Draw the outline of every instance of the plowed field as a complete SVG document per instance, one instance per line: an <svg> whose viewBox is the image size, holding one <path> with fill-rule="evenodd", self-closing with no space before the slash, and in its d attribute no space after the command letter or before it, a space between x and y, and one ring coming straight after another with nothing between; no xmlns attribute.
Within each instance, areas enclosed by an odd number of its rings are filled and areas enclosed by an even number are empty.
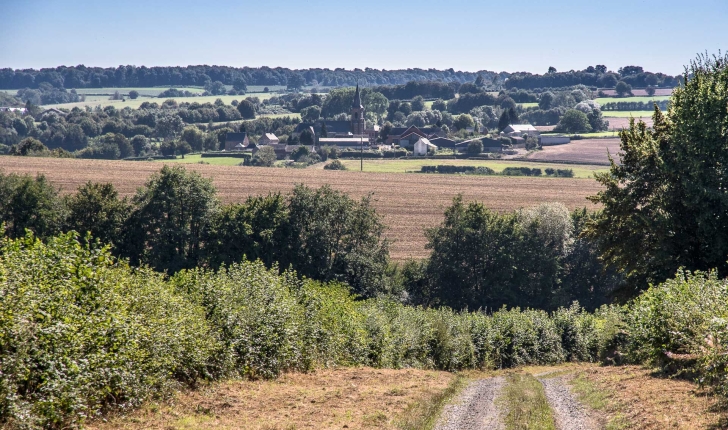
<svg viewBox="0 0 728 430"><path fill-rule="evenodd" d="M364 172L201 165L184 166L213 179L222 200L228 202L241 202L248 196L279 192L288 193L297 182L316 187L328 184L357 198L374 192L375 205L389 228L387 236L394 241L391 251L393 259L421 258L427 255L423 229L437 225L442 220L443 212L456 194L461 193L466 200L477 200L496 210L503 211L532 206L544 202L562 202L570 208L592 206L584 197L597 193L599 186L593 179L534 178L370 173ZM158 162L136 162L16 157L0 156L0 170L6 173L43 173L64 192L71 192L87 181L112 182L122 195L131 195L153 173L162 168Z"/></svg>
<svg viewBox="0 0 728 430"><path fill-rule="evenodd" d="M620 138L602 138L600 139L591 139L573 140L569 143L564 145L544 146L542 150L534 152L529 155L528 159L543 161L588 164L609 164L608 152L616 159L617 155L620 150Z"/></svg>

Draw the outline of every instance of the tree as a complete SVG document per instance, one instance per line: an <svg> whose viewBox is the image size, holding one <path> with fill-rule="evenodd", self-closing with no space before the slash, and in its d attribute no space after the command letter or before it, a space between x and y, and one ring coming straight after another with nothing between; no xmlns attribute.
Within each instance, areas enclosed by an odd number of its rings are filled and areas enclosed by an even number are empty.
<svg viewBox="0 0 728 430"><path fill-rule="evenodd" d="M654 86L648 86L646 89L646 91L647 95L651 97L654 96L656 91Z"/></svg>
<svg viewBox="0 0 728 430"><path fill-rule="evenodd" d="M233 89L234 89L239 92L243 92L247 91L247 86L246 81L242 78L239 77L233 80Z"/></svg>
<svg viewBox="0 0 728 430"><path fill-rule="evenodd" d="M297 148L291 153L291 157L294 161L298 161L302 158L308 156L310 153L309 149L306 146L302 145Z"/></svg>
<svg viewBox="0 0 728 430"><path fill-rule="evenodd" d="M555 67L551 66L548 69L548 74L552 74L557 73L557 69Z"/></svg>
<svg viewBox="0 0 728 430"><path fill-rule="evenodd" d="M66 205L68 209L68 217L65 224L67 230L73 230L82 235L90 233L93 238L99 239L102 243L120 245L125 231L124 225L132 209L126 199L119 199L118 194L112 184L106 183L95 183L89 182L78 188L76 193L66 198Z"/></svg>
<svg viewBox="0 0 728 430"><path fill-rule="evenodd" d="M597 65L595 68L598 73L603 74L607 72L607 67L604 65Z"/></svg>
<svg viewBox="0 0 728 430"><path fill-rule="evenodd" d="M312 122L317 120L321 115L321 107L313 105L313 106L307 107L301 110L301 116L304 121Z"/></svg>
<svg viewBox="0 0 728 430"><path fill-rule="evenodd" d="M220 81L215 81L210 84L205 86L205 88L210 94L215 95L222 95L226 93L226 89L224 84Z"/></svg>
<svg viewBox="0 0 728 430"><path fill-rule="evenodd" d="M380 129L380 138L382 142L386 142L389 135L394 125L390 122L388 121L384 123Z"/></svg>
<svg viewBox="0 0 728 430"><path fill-rule="evenodd" d="M135 90L131 90L128 95L130 99L134 100L138 98L139 96L139 92Z"/></svg>
<svg viewBox="0 0 728 430"><path fill-rule="evenodd" d="M432 108L433 110L437 110L442 112L447 110L447 105L445 101L441 99L440 99L433 101Z"/></svg>
<svg viewBox="0 0 728 430"><path fill-rule="evenodd" d="M422 96L418 96L414 98L413 98L411 102L412 111L423 111L425 108L425 104L424 99Z"/></svg>
<svg viewBox="0 0 728 430"><path fill-rule="evenodd" d="M477 87L482 88L485 86L485 81L481 74L478 74L478 75L474 83Z"/></svg>
<svg viewBox="0 0 728 430"><path fill-rule="evenodd" d="M618 96L622 97L626 95L627 94L631 94L632 86L623 81L618 81L615 87L615 90Z"/></svg>
<svg viewBox="0 0 728 430"><path fill-rule="evenodd" d="M315 141L315 137L313 132L308 128L306 128L300 133L299 140L302 145L313 145Z"/></svg>
<svg viewBox="0 0 728 430"><path fill-rule="evenodd" d="M238 104L237 109L241 115L245 119L255 119L255 106L251 102L247 100L243 100Z"/></svg>
<svg viewBox="0 0 728 430"><path fill-rule="evenodd" d="M129 258L133 264L147 264L156 270L174 273L182 269L197 267L200 262L203 232L216 212L218 207L216 192L211 180L178 166L172 167L165 165L160 171L149 179L143 188L139 190L133 199L134 209L125 226L128 236L124 249L125 256Z"/></svg>
<svg viewBox="0 0 728 430"><path fill-rule="evenodd" d="M204 145L205 135L198 127L194 126L188 126L184 128L184 129L180 138L180 141L185 142L189 145L192 151L202 151Z"/></svg>
<svg viewBox="0 0 728 430"><path fill-rule="evenodd" d="M470 127L474 127L474 121L471 115L467 114L462 114L457 117L457 118L454 123L455 128L459 130L463 130L468 128Z"/></svg>
<svg viewBox="0 0 728 430"><path fill-rule="evenodd" d="M132 146L127 138L123 134L117 133L108 133L98 138L101 146L106 145L115 145L118 149L119 158L125 158L130 157L134 155L134 151Z"/></svg>
<svg viewBox="0 0 728 430"><path fill-rule="evenodd" d="M575 109L570 109L564 114L554 131L566 133L585 133L590 132L592 128L589 122L589 119L585 113Z"/></svg>
<svg viewBox="0 0 728 430"><path fill-rule="evenodd" d="M262 146L256 153L253 157L252 164L256 166L271 167L277 160L277 156L273 147L267 146Z"/></svg>
<svg viewBox="0 0 728 430"><path fill-rule="evenodd" d="M158 136L166 139L173 138L179 134L183 129L185 124L177 113L172 115L164 115L158 118L156 121L155 131Z"/></svg>
<svg viewBox="0 0 728 430"><path fill-rule="evenodd" d="M588 224L588 235L598 241L601 258L619 270L628 279L623 295L631 296L651 284L658 284L673 276L680 267L690 270L708 270L716 268L720 277L728 276L728 196L724 185L728 180L728 172L723 168L728 162L728 142L725 138L725 125L728 121L728 95L724 90L728 84L728 55L711 58L703 55L689 65L683 78L685 83L673 92L670 110L665 115L655 106L652 130L643 123L630 122L630 128L621 132L621 164L613 163L609 172L597 174L597 179L605 189L589 199L601 205L603 209L598 218Z"/></svg>
<svg viewBox="0 0 728 430"><path fill-rule="evenodd" d="M287 85L287 90L299 90L305 85L306 81L302 75L298 73L294 73L288 78Z"/></svg>
<svg viewBox="0 0 728 430"><path fill-rule="evenodd" d="M135 135L131 140L131 144L134 151L135 155L139 155L150 148L150 143L148 138L142 135Z"/></svg>
<svg viewBox="0 0 728 430"><path fill-rule="evenodd" d="M383 237L384 225L380 217L372 206L370 197L366 197L357 203L346 195L327 186L315 190L298 184L289 199L289 220L291 228L290 260L282 260L282 268L290 263L297 272L304 276L323 281L338 281L348 283L355 293L368 298L387 291L388 287L385 273L388 265L388 242Z"/></svg>
<svg viewBox="0 0 728 430"><path fill-rule="evenodd" d="M53 187L43 175L39 175L34 178L29 175L18 175L14 174L6 175L0 173L0 225L4 225L4 233L11 238L24 237L26 229L30 230L38 237L43 238L51 236L60 232L65 214L65 207L57 189Z"/></svg>
<svg viewBox="0 0 728 430"><path fill-rule="evenodd" d="M10 151L10 154L13 155L25 156L30 155L47 153L49 150L45 145L38 140L32 137L28 137L19 142L17 145L13 145Z"/></svg>
<svg viewBox="0 0 728 430"><path fill-rule="evenodd" d="M469 143L467 149L467 153L471 155L477 155L482 153L483 151L483 144L481 140L480 139L476 139Z"/></svg>
<svg viewBox="0 0 728 430"><path fill-rule="evenodd" d="M325 171L326 170L347 170L346 166L339 160L337 159L329 163L324 166Z"/></svg>
<svg viewBox="0 0 728 430"><path fill-rule="evenodd" d="M554 95L552 92L548 91L540 95L541 96L538 105L540 110L546 110L551 109L553 101L554 101Z"/></svg>

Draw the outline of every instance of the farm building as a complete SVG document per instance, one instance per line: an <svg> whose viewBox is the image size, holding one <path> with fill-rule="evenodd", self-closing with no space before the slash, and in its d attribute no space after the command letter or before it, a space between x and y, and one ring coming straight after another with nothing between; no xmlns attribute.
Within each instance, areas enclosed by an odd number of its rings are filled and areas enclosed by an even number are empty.
<svg viewBox="0 0 728 430"><path fill-rule="evenodd" d="M455 148L457 143L456 141L447 138L441 137L437 137L435 138L429 139L431 143L435 145L440 148Z"/></svg>
<svg viewBox="0 0 728 430"><path fill-rule="evenodd" d="M273 133L264 133L258 141L259 146L260 145L272 145L279 144L280 142L277 136Z"/></svg>
<svg viewBox="0 0 728 430"><path fill-rule="evenodd" d="M225 140L225 151L236 151L239 144L244 148L248 147L250 143L247 133L244 132L240 133L227 133Z"/></svg>
<svg viewBox="0 0 728 430"><path fill-rule="evenodd" d="M438 127L419 128L415 126L411 126L406 128L404 127L392 128L388 134L386 144L391 145L393 144L402 145L401 140L407 140L404 146L414 144L415 140L410 140L413 133L421 137L430 138L444 137L447 135Z"/></svg>
<svg viewBox="0 0 728 430"><path fill-rule="evenodd" d="M502 132L502 134L510 136L517 136L530 135L537 136L539 133L537 129L533 126L529 124L513 124L515 125L510 125L505 128Z"/></svg>
<svg viewBox="0 0 728 430"><path fill-rule="evenodd" d="M483 145L483 152L503 152L502 141L488 138L477 138L460 142L455 145L455 150L461 152L467 152L469 144L475 141L480 141Z"/></svg>
<svg viewBox="0 0 728 430"><path fill-rule="evenodd" d="M426 138L422 137L415 142L413 146L414 150L413 152L415 156L426 156L430 150L433 152L437 150L437 146L433 144Z"/></svg>
<svg viewBox="0 0 728 430"><path fill-rule="evenodd" d="M363 146L369 146L369 139L362 136L358 137L342 137L326 138L322 137L318 139L318 146L336 146L342 148L352 148L359 149Z"/></svg>
<svg viewBox="0 0 728 430"><path fill-rule="evenodd" d="M566 144L570 143L570 136L564 136L558 135L560 136L539 136L539 145L544 146L550 146L557 145Z"/></svg>

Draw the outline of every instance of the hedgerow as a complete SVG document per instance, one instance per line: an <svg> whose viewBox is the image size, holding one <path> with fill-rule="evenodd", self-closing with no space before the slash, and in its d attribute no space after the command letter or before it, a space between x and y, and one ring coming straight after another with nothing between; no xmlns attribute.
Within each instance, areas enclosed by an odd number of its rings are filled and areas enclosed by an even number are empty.
<svg viewBox="0 0 728 430"><path fill-rule="evenodd" d="M665 365L671 359L665 352L688 355L690 369L707 382L728 393L725 372L727 361L722 342L727 334L728 284L711 274L679 273L677 278L650 290L626 307L603 307L594 313L585 312L578 304L549 313L540 310L502 309L491 313L417 307L384 298L360 300L343 284L317 282L255 262L242 262L214 271L202 268L180 271L170 278L146 268L131 268L126 261L115 259L107 248L68 233L42 242L32 236L4 240L0 252L0 422L6 428L74 428L112 409L131 409L147 399L164 396L180 386L232 377L274 378L286 371L310 371L320 367L360 365L395 368L422 368L452 371L474 368L499 368L570 361L592 361L622 353L628 361Z"/></svg>

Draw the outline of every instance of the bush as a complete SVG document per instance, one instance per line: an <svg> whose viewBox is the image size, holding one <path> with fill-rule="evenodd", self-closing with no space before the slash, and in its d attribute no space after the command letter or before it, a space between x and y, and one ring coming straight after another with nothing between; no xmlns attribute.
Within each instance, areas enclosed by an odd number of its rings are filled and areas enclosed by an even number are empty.
<svg viewBox="0 0 728 430"><path fill-rule="evenodd" d="M325 170L347 170L346 166L339 160L337 159L326 165L324 167Z"/></svg>

